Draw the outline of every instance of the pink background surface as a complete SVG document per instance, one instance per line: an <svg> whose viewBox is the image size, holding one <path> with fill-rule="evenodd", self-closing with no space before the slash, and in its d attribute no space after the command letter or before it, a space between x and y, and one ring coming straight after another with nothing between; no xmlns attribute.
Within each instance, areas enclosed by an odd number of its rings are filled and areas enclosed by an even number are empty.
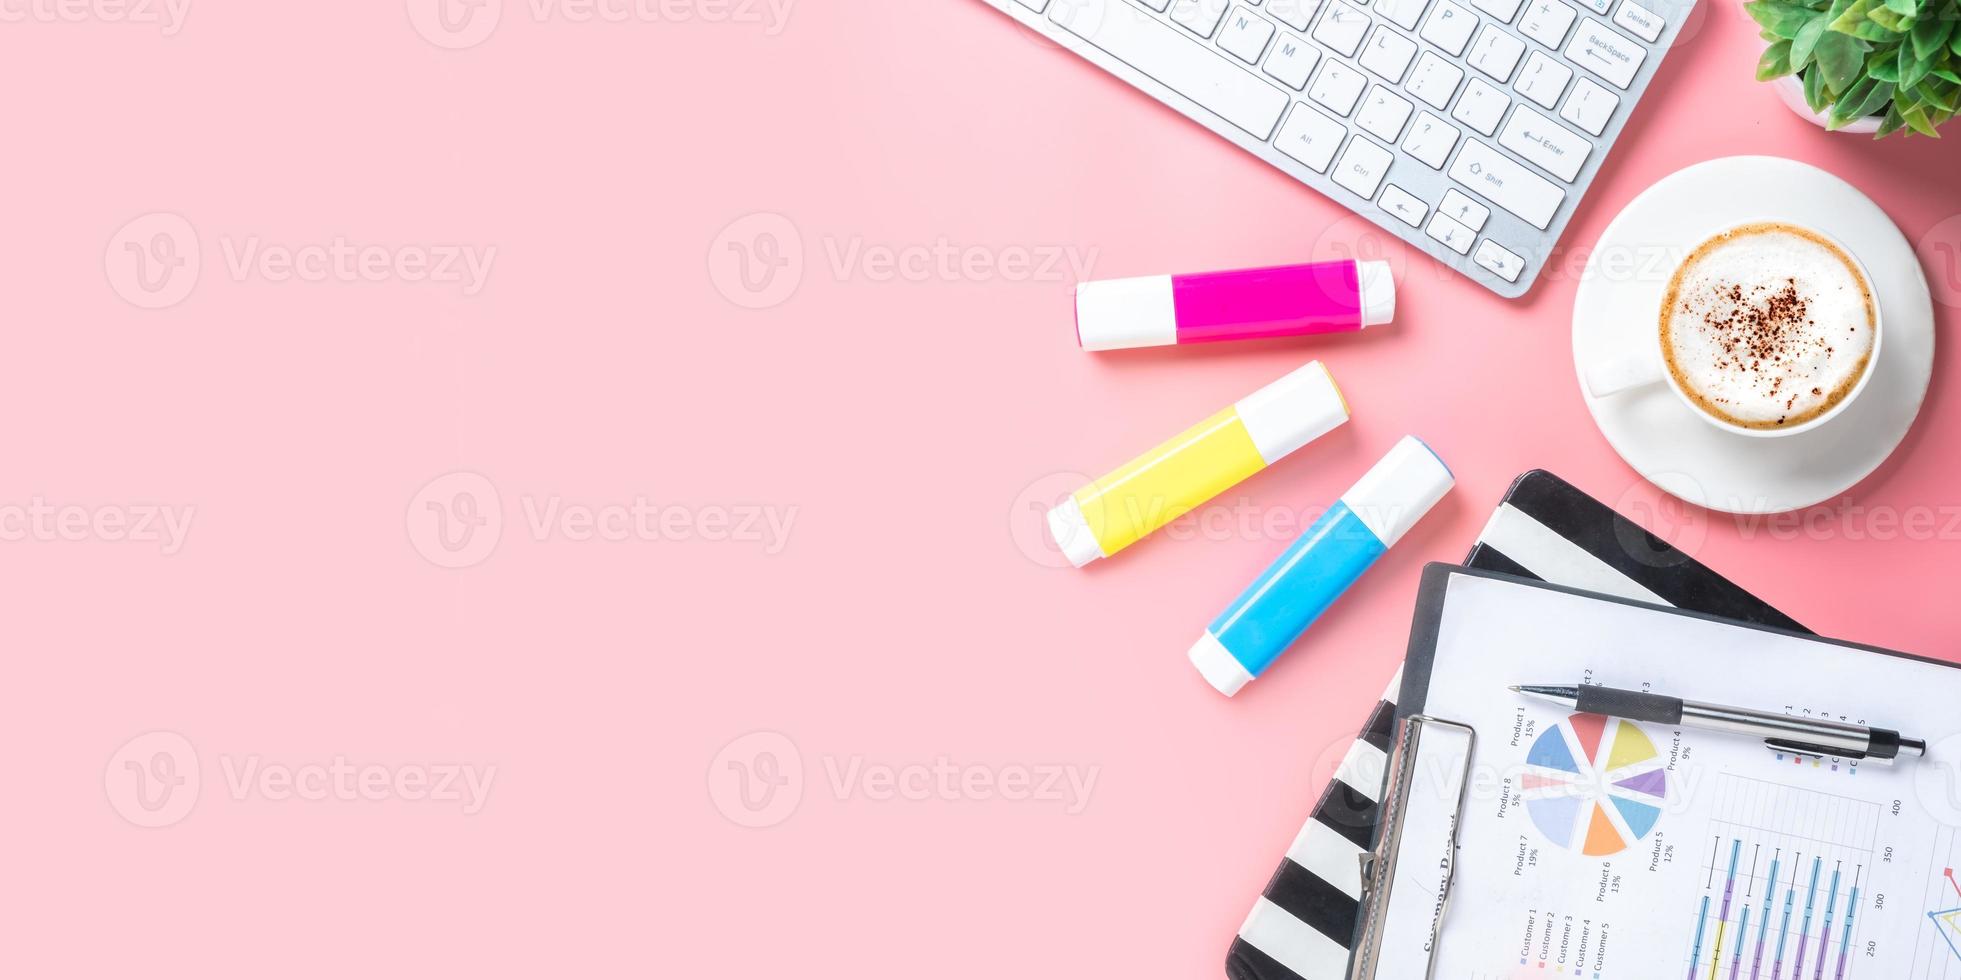
<svg viewBox="0 0 1961 980"><path fill-rule="evenodd" d="M12 976L411 976L1217 976L1227 943L1400 654L1420 564L1459 557L1514 474L1545 466L1626 510L1823 633L1961 660L1946 588L1961 562L1956 343L1943 335L1931 398L1901 453L1849 496L1852 507L1936 512L1934 532L1872 541L1867 518L1823 508L1812 533L1775 534L1664 501L1611 452L1585 413L1570 364L1569 313L1583 250L1629 198L1666 173L1714 156L1768 152L1814 162L1862 187L1919 246L1943 299L1956 303L1961 195L1953 146L1830 136L1794 117L1750 77L1761 43L1734 3L1706 0L1565 236L1569 260L1520 303L1475 288L973 0L794 3L780 25L716 21L707 2L654 22L584 22L512 0L481 44L445 51L411 26L423 5L194 2L178 31L98 17L0 24L0 74L10 92L12 210L0 237L8 337L0 557L13 629L0 709L13 749L0 972ZM1362 244L1400 263L1405 283L1395 326L1350 337L1096 357L1074 349L1064 271L1019 268L1016 255L1076 254L1100 277L1286 262ZM1055 568L1038 516L1060 493L1313 356L1328 362L1357 410L1351 426L1245 484L1217 508L1084 573ZM1403 433L1421 434L1456 468L1460 488L1272 672L1231 702L1209 691L1183 659L1197 632L1299 527ZM226 254L334 242L407 252L449 244L497 251L480 291L376 267L299 280ZM257 764L304 774L339 758L391 781L443 762L496 773L478 808L385 788L292 795L237 775ZM582 540L578 522L533 531L529 511L641 499L680 517L628 541ZM202 257L180 303L147 310L128 240ZM728 250L762 227L802 253L763 293L743 293ZM1051 765L1096 778L1086 798L1009 800L983 789ZM974 783L910 793L830 777L941 761ZM856 258L944 243L977 257L909 279ZM773 761L778 784L762 828L744 827L739 765ZM179 545L114 529L154 504L193 514ZM716 514L773 513L787 537L720 541ZM35 500L83 515L65 530L18 531ZM461 553L436 538L474 507L485 522Z"/></svg>

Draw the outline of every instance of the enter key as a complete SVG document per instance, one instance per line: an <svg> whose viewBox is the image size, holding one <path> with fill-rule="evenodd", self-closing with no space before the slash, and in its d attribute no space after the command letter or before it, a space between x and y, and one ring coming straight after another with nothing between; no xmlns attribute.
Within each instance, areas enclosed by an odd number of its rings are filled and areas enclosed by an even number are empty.
<svg viewBox="0 0 1961 980"><path fill-rule="evenodd" d="M1526 160L1569 183L1575 179L1593 148L1589 142L1522 103L1511 117L1499 136L1500 144Z"/></svg>

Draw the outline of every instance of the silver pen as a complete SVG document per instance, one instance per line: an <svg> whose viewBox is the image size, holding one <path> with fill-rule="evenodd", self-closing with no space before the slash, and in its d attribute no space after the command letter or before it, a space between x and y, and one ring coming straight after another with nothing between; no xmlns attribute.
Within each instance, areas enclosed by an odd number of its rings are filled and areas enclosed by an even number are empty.
<svg viewBox="0 0 1961 980"><path fill-rule="evenodd" d="M1510 687L1516 693L1566 706L1576 711L1639 721L1760 737L1771 748L1800 755L1836 757L1891 765L1896 759L1925 757L1926 743L1893 730L1687 700L1655 694L1595 686L1545 686L1527 685Z"/></svg>

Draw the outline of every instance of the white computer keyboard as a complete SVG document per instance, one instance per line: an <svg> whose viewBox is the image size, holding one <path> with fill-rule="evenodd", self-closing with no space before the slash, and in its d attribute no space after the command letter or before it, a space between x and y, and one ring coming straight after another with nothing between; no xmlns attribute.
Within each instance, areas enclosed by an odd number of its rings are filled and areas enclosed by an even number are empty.
<svg viewBox="0 0 1961 980"><path fill-rule="evenodd" d="M1514 298L1527 291L1695 2L1692 0L989 0L1025 24L1127 81L1501 295Z"/></svg>

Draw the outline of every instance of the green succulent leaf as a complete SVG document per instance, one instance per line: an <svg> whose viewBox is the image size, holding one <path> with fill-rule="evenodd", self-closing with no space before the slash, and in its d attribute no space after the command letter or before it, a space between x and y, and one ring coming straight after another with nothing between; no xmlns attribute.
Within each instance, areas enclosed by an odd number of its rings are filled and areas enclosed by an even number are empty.
<svg viewBox="0 0 1961 980"><path fill-rule="evenodd" d="M1947 68L1937 68L1930 74L1945 81L1961 86L1961 75Z"/></svg>
<svg viewBox="0 0 1961 980"><path fill-rule="evenodd" d="M1817 44L1814 55L1825 85L1834 94L1845 92L1858 78L1864 66L1864 56L1870 45L1865 41L1835 30L1826 33Z"/></svg>
<svg viewBox="0 0 1961 980"><path fill-rule="evenodd" d="M1838 129L1850 122L1869 116L1883 108L1894 97L1895 85L1867 78L1858 84L1835 104L1828 120L1828 129Z"/></svg>
<svg viewBox="0 0 1961 980"><path fill-rule="evenodd" d="M1921 8L1920 0L1885 0L1883 7L1901 16L1912 17L1918 14Z"/></svg>
<svg viewBox="0 0 1961 980"><path fill-rule="evenodd" d="M1814 112L1823 112L1831 101L1824 82L1824 72L1815 66L1803 75L1803 91L1807 105Z"/></svg>
<svg viewBox="0 0 1961 980"><path fill-rule="evenodd" d="M1815 16L1800 29L1791 43L1789 51L1789 59L1790 71L1802 71L1810 62L1816 46L1829 26L1829 14L1820 14Z"/></svg>
<svg viewBox="0 0 1961 980"><path fill-rule="evenodd" d="M1837 3L1833 7L1834 14L1833 19L1829 26L1832 30L1849 33L1868 19L1868 14L1873 7L1879 5L1879 0L1854 0L1841 8ZM1761 16L1758 23L1763 23Z"/></svg>
<svg viewBox="0 0 1961 980"><path fill-rule="evenodd" d="M1944 113L1952 113L1961 108L1957 103L1957 89L1952 85L1940 86L1926 80L1914 89L1912 95L1919 101Z"/></svg>
<svg viewBox="0 0 1961 980"><path fill-rule="evenodd" d="M1900 14L1885 5L1877 5L1868 11L1868 20L1891 34L1902 34L1910 31L1915 22L1913 16ZM1868 39L1893 41L1892 37Z"/></svg>
<svg viewBox="0 0 1961 980"><path fill-rule="evenodd" d="M1757 81L1766 81L1791 74L1794 69L1790 59L1790 52L1794 42L1787 40L1780 40L1766 48L1757 67L1756 74Z"/></svg>
<svg viewBox="0 0 1961 980"><path fill-rule="evenodd" d="M1898 131L1905 125L1898 106L1890 107L1875 135L1875 139L1879 139Z"/></svg>
<svg viewBox="0 0 1961 980"><path fill-rule="evenodd" d="M1924 107L1914 107L1901 110L1901 115L1907 126L1917 133L1939 139L1939 133Z"/></svg>
<svg viewBox="0 0 1961 980"><path fill-rule="evenodd" d="M1882 50L1873 52L1866 60L1866 74L1870 77L1883 81L1897 83L1899 79L1898 59L1893 52Z"/></svg>
<svg viewBox="0 0 1961 980"><path fill-rule="evenodd" d="M1917 85L1928 76L1934 66L1931 59L1923 60L1915 57L1913 46L1909 44L1902 44L1899 49L1899 86L1903 88L1911 88Z"/></svg>
<svg viewBox="0 0 1961 980"><path fill-rule="evenodd" d="M1799 31L1816 13L1807 7L1778 0L1752 0L1744 5L1754 19L1769 32L1782 39L1793 39ZM1863 3L1870 3L1874 0L1859 0Z"/></svg>
<svg viewBox="0 0 1961 980"><path fill-rule="evenodd" d="M1917 21L1911 33L1912 46L1918 58L1930 59L1941 53L1954 27L1953 11L1943 11Z"/></svg>

